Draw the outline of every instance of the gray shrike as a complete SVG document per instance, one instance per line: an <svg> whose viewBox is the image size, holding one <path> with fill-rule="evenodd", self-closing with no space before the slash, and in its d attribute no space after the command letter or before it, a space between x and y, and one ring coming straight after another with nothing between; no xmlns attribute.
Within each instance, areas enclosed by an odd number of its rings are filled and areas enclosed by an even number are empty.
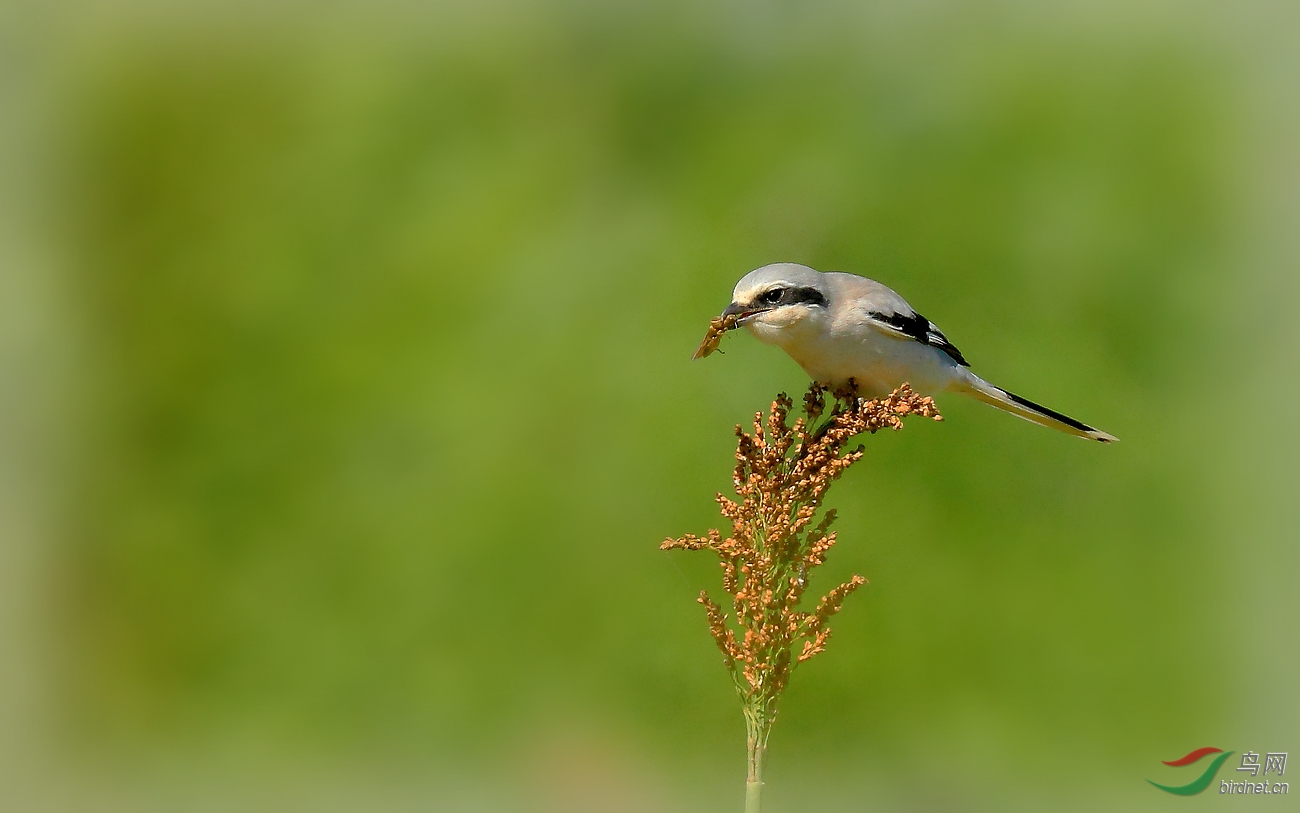
<svg viewBox="0 0 1300 813"><path fill-rule="evenodd" d="M780 347L817 382L836 388L852 384L865 397L882 397L906 381L923 394L947 391L960 392L1026 420L1079 437L1110 443L1118 438L993 385L971 372L963 355L935 326L886 285L857 275L838 272L823 273L795 263L777 263L754 270L739 280L723 316L732 316L762 342Z"/></svg>

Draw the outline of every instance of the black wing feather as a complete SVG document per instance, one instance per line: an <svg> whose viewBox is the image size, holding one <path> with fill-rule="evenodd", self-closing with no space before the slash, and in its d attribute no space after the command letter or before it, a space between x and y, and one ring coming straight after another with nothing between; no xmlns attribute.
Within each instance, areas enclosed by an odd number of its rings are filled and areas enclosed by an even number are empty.
<svg viewBox="0 0 1300 813"><path fill-rule="evenodd" d="M874 320L878 321L923 344L937 348L946 354L961 366L970 366L961 353L944 335L935 325L919 313L913 312L909 314L895 313L885 313L873 311L867 315Z"/></svg>

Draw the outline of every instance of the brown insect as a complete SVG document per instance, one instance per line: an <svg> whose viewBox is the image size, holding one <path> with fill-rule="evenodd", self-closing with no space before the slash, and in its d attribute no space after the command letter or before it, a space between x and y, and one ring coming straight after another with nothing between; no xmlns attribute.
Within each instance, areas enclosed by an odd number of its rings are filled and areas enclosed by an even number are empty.
<svg viewBox="0 0 1300 813"><path fill-rule="evenodd" d="M728 314L724 316L714 317L704 338L692 357L694 360L706 357L716 350L724 333L738 327L738 317L734 314Z"/></svg>

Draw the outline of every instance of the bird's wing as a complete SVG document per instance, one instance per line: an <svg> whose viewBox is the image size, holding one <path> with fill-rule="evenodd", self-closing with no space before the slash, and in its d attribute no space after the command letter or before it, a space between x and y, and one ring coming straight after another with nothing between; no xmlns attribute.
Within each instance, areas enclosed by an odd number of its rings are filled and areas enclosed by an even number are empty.
<svg viewBox="0 0 1300 813"><path fill-rule="evenodd" d="M852 322L865 323L873 328L896 338L915 341L940 350L961 366L970 366L962 354L933 323L919 313L895 291L879 282L856 275L832 272L827 275L834 288L840 315Z"/></svg>
<svg viewBox="0 0 1300 813"><path fill-rule="evenodd" d="M865 312L868 323L873 327L894 337L913 340L940 350L962 366L969 366L959 349L949 341L939 328L922 315L910 309L906 311L890 309L867 308Z"/></svg>

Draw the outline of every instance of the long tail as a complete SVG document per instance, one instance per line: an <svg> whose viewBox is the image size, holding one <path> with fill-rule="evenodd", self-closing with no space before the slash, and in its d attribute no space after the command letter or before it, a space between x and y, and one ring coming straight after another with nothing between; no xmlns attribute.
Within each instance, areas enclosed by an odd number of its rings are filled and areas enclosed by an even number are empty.
<svg viewBox="0 0 1300 813"><path fill-rule="evenodd" d="M959 383L955 388L985 403L1034 423L1078 437L1109 443L1116 441L1116 437L1055 411L1035 403L995 386L967 371L967 379Z"/></svg>

